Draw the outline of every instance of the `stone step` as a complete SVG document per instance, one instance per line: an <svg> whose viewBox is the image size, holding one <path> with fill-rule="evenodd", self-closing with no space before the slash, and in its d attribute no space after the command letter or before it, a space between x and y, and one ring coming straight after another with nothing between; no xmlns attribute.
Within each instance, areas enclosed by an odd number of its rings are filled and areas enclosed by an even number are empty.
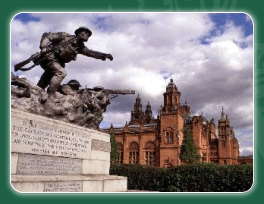
<svg viewBox="0 0 264 204"><path fill-rule="evenodd" d="M23 192L127 192L127 179L126 177L111 175L68 175L64 176L52 175L11 175L11 182L12 186L16 191Z"/></svg>

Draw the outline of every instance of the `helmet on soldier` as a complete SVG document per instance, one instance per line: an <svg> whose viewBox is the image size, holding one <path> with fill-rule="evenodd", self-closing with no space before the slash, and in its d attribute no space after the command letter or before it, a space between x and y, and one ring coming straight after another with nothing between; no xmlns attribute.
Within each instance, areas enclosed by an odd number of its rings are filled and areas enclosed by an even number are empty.
<svg viewBox="0 0 264 204"><path fill-rule="evenodd" d="M69 85L72 89L76 90L79 90L79 87L81 87L80 83L76 80L74 79L72 80L71 80L66 84Z"/></svg>
<svg viewBox="0 0 264 204"><path fill-rule="evenodd" d="M75 35L77 35L82 32L84 31L88 33L90 37L92 34L92 32L86 27L83 26L79 27L79 28L75 30Z"/></svg>

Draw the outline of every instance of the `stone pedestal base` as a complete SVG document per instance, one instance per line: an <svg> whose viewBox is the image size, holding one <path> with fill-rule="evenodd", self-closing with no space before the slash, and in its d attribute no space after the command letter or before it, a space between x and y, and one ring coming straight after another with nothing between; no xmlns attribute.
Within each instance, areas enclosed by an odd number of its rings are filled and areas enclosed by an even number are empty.
<svg viewBox="0 0 264 204"><path fill-rule="evenodd" d="M11 184L16 191L23 192L118 192L127 191L127 178L117 176L109 175L111 143L110 142L110 135L108 134L71 124L64 122L25 112L19 110L11 109Z"/></svg>
<svg viewBox="0 0 264 204"><path fill-rule="evenodd" d="M14 189L20 192L127 192L127 178L125 177L109 175L76 175L58 176L52 175L54 176L33 176L25 175L27 176L21 175L11 175L12 185Z"/></svg>

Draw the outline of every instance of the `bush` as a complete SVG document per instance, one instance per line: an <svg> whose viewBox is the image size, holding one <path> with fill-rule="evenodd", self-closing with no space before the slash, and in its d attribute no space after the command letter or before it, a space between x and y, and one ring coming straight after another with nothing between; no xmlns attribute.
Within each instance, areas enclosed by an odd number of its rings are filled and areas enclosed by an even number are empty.
<svg viewBox="0 0 264 204"><path fill-rule="evenodd" d="M200 192L243 192L248 190L251 188L253 181L253 164L235 165L227 165L221 166L217 164L209 164L202 163L196 164L182 165L167 169L157 168L137 165L119 164L111 164L110 170L110 174L128 177L128 189L133 189L166 192Z"/></svg>

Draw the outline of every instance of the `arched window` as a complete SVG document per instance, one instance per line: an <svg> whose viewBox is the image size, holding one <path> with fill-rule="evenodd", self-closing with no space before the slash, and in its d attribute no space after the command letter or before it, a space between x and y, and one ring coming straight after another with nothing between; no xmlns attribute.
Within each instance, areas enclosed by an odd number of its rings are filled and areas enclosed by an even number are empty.
<svg viewBox="0 0 264 204"><path fill-rule="evenodd" d="M119 164L121 164L123 163L123 146L119 141L118 145L119 149L119 160L118 158Z"/></svg>
<svg viewBox="0 0 264 204"><path fill-rule="evenodd" d="M139 146L136 142L132 142L130 145L129 152L129 163L132 164L138 164L139 162Z"/></svg>
<svg viewBox="0 0 264 204"><path fill-rule="evenodd" d="M173 143L174 141L173 133L173 129L169 128L165 131L165 143Z"/></svg>
<svg viewBox="0 0 264 204"><path fill-rule="evenodd" d="M145 161L147 166L155 166L156 164L156 156L155 147L155 143L151 141L150 141L146 143L145 148Z"/></svg>

